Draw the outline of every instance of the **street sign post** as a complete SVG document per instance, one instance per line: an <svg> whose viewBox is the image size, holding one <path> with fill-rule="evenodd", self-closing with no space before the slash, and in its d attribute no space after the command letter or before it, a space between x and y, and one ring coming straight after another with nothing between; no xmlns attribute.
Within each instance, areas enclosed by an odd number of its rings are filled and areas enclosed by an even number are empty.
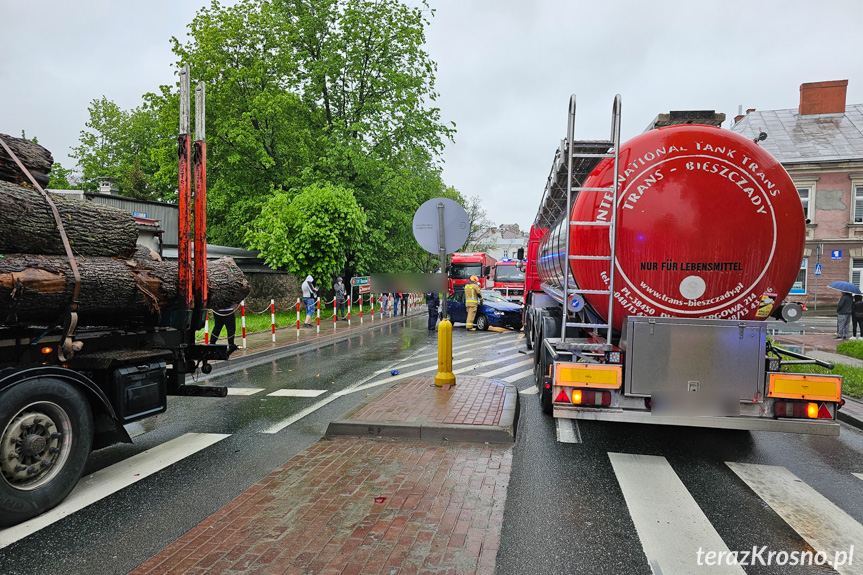
<svg viewBox="0 0 863 575"><path fill-rule="evenodd" d="M371 276L357 276L351 278L350 282L351 286L371 286ZM365 291L360 293L366 293Z"/></svg>
<svg viewBox="0 0 863 575"><path fill-rule="evenodd" d="M439 255L442 270L444 277L444 285L448 287L447 255L460 249L468 238L470 231L469 219L463 207L453 200L446 198L434 198L423 203L415 214L413 220L413 230L415 239L428 252ZM448 290L445 286L443 305L443 318L438 328L438 372L435 378L435 386L455 385L455 376L452 370L452 323L448 320L447 300Z"/></svg>

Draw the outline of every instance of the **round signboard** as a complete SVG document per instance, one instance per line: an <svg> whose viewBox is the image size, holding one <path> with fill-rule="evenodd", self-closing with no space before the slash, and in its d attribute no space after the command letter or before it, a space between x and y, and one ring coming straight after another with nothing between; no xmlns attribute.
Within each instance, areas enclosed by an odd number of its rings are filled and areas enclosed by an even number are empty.
<svg viewBox="0 0 863 575"><path fill-rule="evenodd" d="M468 216L463 207L455 201L447 198L434 198L423 203L418 209L413 218L413 232L415 238L422 248L433 254L440 254L440 232L439 205L443 203L443 218L445 253L450 254L459 250L468 239L470 228Z"/></svg>

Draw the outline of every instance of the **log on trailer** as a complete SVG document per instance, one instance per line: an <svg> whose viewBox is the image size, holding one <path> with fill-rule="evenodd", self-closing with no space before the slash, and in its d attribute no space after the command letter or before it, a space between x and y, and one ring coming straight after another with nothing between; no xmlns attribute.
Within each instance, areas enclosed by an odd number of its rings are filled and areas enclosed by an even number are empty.
<svg viewBox="0 0 863 575"><path fill-rule="evenodd" d="M178 263L161 261L158 255L144 247L139 247L131 258L87 257L77 258L81 279L81 287L79 299L79 325L123 325L150 321L162 312L184 309L184 302L179 292ZM74 280L69 263L64 256L21 254L5 254L0 260L0 324L13 324L54 322L69 307L74 287ZM208 263L208 284L209 308L221 309L235 306L248 295L249 285L242 272L230 258Z"/></svg>
<svg viewBox="0 0 863 575"><path fill-rule="evenodd" d="M57 208L72 249L76 255L93 256L129 256L135 251L138 234L134 217L121 209L106 205L52 194L52 199ZM52 211L43 196L34 189L0 181L0 254L16 253L65 255L65 251Z"/></svg>
<svg viewBox="0 0 863 575"><path fill-rule="evenodd" d="M50 172L54 161L50 152L39 144L29 140L10 136L6 134L0 134L0 136L22 163L31 173L36 181L44 188L50 180ZM0 146L0 180L13 183L31 185L29 180L9 155Z"/></svg>

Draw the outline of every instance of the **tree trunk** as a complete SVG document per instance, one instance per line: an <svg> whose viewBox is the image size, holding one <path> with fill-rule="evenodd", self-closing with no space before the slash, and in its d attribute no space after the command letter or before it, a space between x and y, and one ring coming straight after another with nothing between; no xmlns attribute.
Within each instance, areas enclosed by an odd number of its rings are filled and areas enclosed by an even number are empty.
<svg viewBox="0 0 863 575"><path fill-rule="evenodd" d="M182 309L183 303L179 293L178 267L176 262L163 262L153 251L140 246L130 259L100 257L81 258L78 262L81 279L81 288L79 296L79 325L130 325L158 317L160 312ZM5 254L0 260L0 324L29 323L41 324L55 322L69 307L74 287L74 277L68 262L64 256L20 254ZM231 259L208 262L208 284L209 308L222 309L235 306L248 294L249 286L242 272Z"/></svg>
<svg viewBox="0 0 863 575"><path fill-rule="evenodd" d="M138 234L134 218L130 213L111 206L56 195L52 195L74 254L88 256L129 256L135 251ZM0 254L15 253L66 255L51 207L39 192L31 188L0 182Z"/></svg>
<svg viewBox="0 0 863 575"><path fill-rule="evenodd" d="M50 152L39 144L26 139L17 138L4 134L0 134L5 142L25 167L29 170L40 186L45 187L49 182L51 168L54 162L53 158ZM30 181L4 149L0 146L0 180L20 184L32 185Z"/></svg>

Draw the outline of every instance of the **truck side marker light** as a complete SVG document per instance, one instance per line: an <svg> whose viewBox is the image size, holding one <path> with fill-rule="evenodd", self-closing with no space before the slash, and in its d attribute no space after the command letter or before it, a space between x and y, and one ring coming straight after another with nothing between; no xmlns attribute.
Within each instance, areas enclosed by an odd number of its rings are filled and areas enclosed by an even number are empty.
<svg viewBox="0 0 863 575"><path fill-rule="evenodd" d="M42 348L41 349L41 353L44 354L51 354L53 350L51 347L44 347Z"/></svg>
<svg viewBox="0 0 863 575"><path fill-rule="evenodd" d="M545 384L545 389L549 389L551 388L551 384L549 383L545 383L544 386Z"/></svg>
<svg viewBox="0 0 863 575"><path fill-rule="evenodd" d="M556 396L555 402L560 402L569 403L569 399L566 394L565 391L561 390L557 397ZM575 398L573 398L573 402L575 402Z"/></svg>

